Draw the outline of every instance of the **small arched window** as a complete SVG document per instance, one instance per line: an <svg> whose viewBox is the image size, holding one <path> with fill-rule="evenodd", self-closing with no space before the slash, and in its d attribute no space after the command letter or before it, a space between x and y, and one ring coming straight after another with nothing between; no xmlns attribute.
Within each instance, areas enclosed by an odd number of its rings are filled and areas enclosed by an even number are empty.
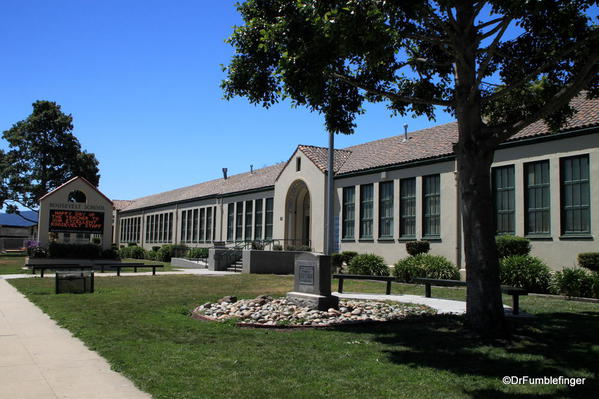
<svg viewBox="0 0 599 399"><path fill-rule="evenodd" d="M68 196L68 202L85 203L86 201L86 196L82 191L78 190L73 190L75 191L70 192Z"/></svg>

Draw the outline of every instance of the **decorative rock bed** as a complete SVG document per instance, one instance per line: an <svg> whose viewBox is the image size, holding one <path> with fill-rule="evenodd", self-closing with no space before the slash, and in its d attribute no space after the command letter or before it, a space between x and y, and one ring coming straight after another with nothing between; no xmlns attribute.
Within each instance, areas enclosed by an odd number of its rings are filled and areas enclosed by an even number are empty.
<svg viewBox="0 0 599 399"><path fill-rule="evenodd" d="M432 309L424 305L341 299L339 309L328 309L328 311L320 311L298 306L283 298L273 298L269 296L260 296L254 299L250 299L237 301L236 297L229 296L221 299L216 303L206 303L194 309L192 313L193 317L201 320L216 321L237 320L237 326L244 327L288 328L293 327L319 327L336 326L350 324L394 321L411 316L428 315L437 313Z"/></svg>

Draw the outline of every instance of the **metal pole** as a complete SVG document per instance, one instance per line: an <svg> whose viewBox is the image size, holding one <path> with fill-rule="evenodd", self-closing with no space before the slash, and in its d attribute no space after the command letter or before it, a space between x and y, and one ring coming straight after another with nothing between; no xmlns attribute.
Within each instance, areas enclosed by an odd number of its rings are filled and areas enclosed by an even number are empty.
<svg viewBox="0 0 599 399"><path fill-rule="evenodd" d="M329 130L329 140L328 163L327 188L327 216L326 247L325 252L328 256L332 254L334 246L334 185L333 181L334 173L334 133Z"/></svg>

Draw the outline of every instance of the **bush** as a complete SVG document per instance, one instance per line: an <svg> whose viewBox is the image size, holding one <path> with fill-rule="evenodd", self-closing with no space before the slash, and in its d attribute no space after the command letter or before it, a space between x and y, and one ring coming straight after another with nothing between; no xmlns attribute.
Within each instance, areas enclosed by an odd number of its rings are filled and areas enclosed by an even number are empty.
<svg viewBox="0 0 599 399"><path fill-rule="evenodd" d="M92 259L100 257L102 250L100 246L93 244L71 244L51 242L48 247L48 254L50 258Z"/></svg>
<svg viewBox="0 0 599 399"><path fill-rule="evenodd" d="M514 256L509 256L500 260L500 279L502 284L523 288L531 292L543 293L548 291L551 275L550 269L543 261L535 257L527 255L518 255Z"/></svg>
<svg viewBox="0 0 599 399"><path fill-rule="evenodd" d="M354 257L350 262L348 266L348 270L350 274L370 275L381 276L389 276L389 269L385 262L383 258L377 255L371 254L362 254Z"/></svg>
<svg viewBox="0 0 599 399"><path fill-rule="evenodd" d="M409 255L414 256L421 254L428 253L430 249L430 243L427 241L409 241L405 243L406 249Z"/></svg>
<svg viewBox="0 0 599 399"><path fill-rule="evenodd" d="M592 297L599 298L599 273L593 273L581 268L564 268L563 270L555 273L552 280L551 289L552 293L565 295L572 297Z"/></svg>
<svg viewBox="0 0 599 399"><path fill-rule="evenodd" d="M275 251L282 251L283 249L282 245L278 244L273 244L272 246L272 250Z"/></svg>
<svg viewBox="0 0 599 399"><path fill-rule="evenodd" d="M98 237L93 237L91 241L93 244L100 245L101 243L101 239Z"/></svg>
<svg viewBox="0 0 599 399"><path fill-rule="evenodd" d="M582 253L578 254L578 262L579 266L586 268L592 271L599 272L599 252L589 252L587 253Z"/></svg>
<svg viewBox="0 0 599 399"><path fill-rule="evenodd" d="M264 250L265 245L264 242L258 241L252 241L251 244L251 249L254 250Z"/></svg>
<svg viewBox="0 0 599 399"><path fill-rule="evenodd" d="M119 252L114 249L106 249L101 252L101 258L108 259L118 259L119 257Z"/></svg>
<svg viewBox="0 0 599 399"><path fill-rule="evenodd" d="M188 252L186 256L188 258L194 259L199 258L207 258L208 256L208 248L191 248Z"/></svg>
<svg viewBox="0 0 599 399"><path fill-rule="evenodd" d="M331 265L333 270L338 270L339 272L342 268L343 264L343 255L340 253L335 253L331 254Z"/></svg>
<svg viewBox="0 0 599 399"><path fill-rule="evenodd" d="M529 240L523 237L507 235L496 236L496 243L499 260L511 256L522 256L529 255L531 248Z"/></svg>
<svg viewBox="0 0 599 399"><path fill-rule="evenodd" d="M398 279L398 281L407 282L413 282L413 278L430 278L439 279L460 280L459 269L449 260L442 256L421 253L417 255L407 257L397 262L394 266L394 274Z"/></svg>
<svg viewBox="0 0 599 399"><path fill-rule="evenodd" d="M27 247L27 253L30 258L46 258L48 257L48 253L46 249L42 247L38 246L30 246L32 247Z"/></svg>
<svg viewBox="0 0 599 399"><path fill-rule="evenodd" d="M128 242L127 245L128 246L130 247L137 246L137 243L135 242Z"/></svg>
<svg viewBox="0 0 599 399"><path fill-rule="evenodd" d="M129 246L122 248L119 250L119 254L121 258L143 259L145 259L145 252L146 252L142 247L134 246Z"/></svg>
<svg viewBox="0 0 599 399"><path fill-rule="evenodd" d="M354 257L358 255L358 253L354 251L342 251L341 253L343 260L343 261L346 265L350 265L349 264Z"/></svg>
<svg viewBox="0 0 599 399"><path fill-rule="evenodd" d="M151 260L157 260L158 254L159 253L155 250L150 250L152 251L145 251L145 255L144 259ZM160 248L159 246L158 248Z"/></svg>
<svg viewBox="0 0 599 399"><path fill-rule="evenodd" d="M160 246L152 246L152 250L153 252L157 252L160 248Z"/></svg>
<svg viewBox="0 0 599 399"><path fill-rule="evenodd" d="M164 262L170 262L172 257L184 257L188 250L188 247L184 245L180 245L166 244L161 247L157 252L157 260Z"/></svg>

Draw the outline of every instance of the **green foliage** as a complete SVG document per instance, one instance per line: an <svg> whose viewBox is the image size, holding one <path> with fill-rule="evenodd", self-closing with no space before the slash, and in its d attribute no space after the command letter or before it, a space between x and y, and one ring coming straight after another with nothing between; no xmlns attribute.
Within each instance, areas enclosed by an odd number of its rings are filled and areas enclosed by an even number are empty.
<svg viewBox="0 0 599 399"><path fill-rule="evenodd" d="M47 258L48 256L48 252L45 248L38 246L27 247L27 253L29 257L34 258Z"/></svg>
<svg viewBox="0 0 599 399"><path fill-rule="evenodd" d="M160 246L152 246L152 251L153 251L157 252L160 248Z"/></svg>
<svg viewBox="0 0 599 399"><path fill-rule="evenodd" d="M164 262L170 262L172 257L184 257L188 250L188 248L186 245L182 245L166 244L161 247L157 252L157 260Z"/></svg>
<svg viewBox="0 0 599 399"><path fill-rule="evenodd" d="M20 204L31 209L38 207L40 197L75 176L84 177L95 186L99 184L98 162L93 154L82 151L80 143L73 134L72 116L64 114L55 102L45 101L36 101L33 105L33 112L24 120L17 122L9 129L3 132L3 137L8 143L9 150L5 153L0 150L0 169L3 177L0 198L0 207L6 203L8 213L19 213L15 204Z"/></svg>
<svg viewBox="0 0 599 399"><path fill-rule="evenodd" d="M342 269L343 263L343 255L339 253L334 253L332 254L331 255L331 266L334 271L339 271Z"/></svg>
<svg viewBox="0 0 599 399"><path fill-rule="evenodd" d="M414 278L430 278L456 280L460 279L459 269L451 262L443 256L434 255L421 253L416 255L407 257L397 262L394 266L394 275L397 277L398 281L411 283Z"/></svg>
<svg viewBox="0 0 599 399"><path fill-rule="evenodd" d="M350 265L349 264L354 257L358 255L358 252L352 251L342 251L341 253L343 260L343 261L346 265Z"/></svg>
<svg viewBox="0 0 599 399"><path fill-rule="evenodd" d="M192 259L203 258L207 258L208 256L208 248L190 248L186 256L188 258Z"/></svg>
<svg viewBox="0 0 599 399"><path fill-rule="evenodd" d="M156 250L153 250L149 251L145 251L145 254L144 259L151 260L158 260L158 251ZM159 246L158 248L160 248Z"/></svg>
<svg viewBox="0 0 599 399"><path fill-rule="evenodd" d="M93 237L91 241L92 243L96 245L100 245L101 243L101 239L98 237Z"/></svg>
<svg viewBox="0 0 599 399"><path fill-rule="evenodd" d="M127 245L128 246L130 247L137 246L137 243L135 242L128 242Z"/></svg>
<svg viewBox="0 0 599 399"><path fill-rule="evenodd" d="M119 257L119 252L116 250L111 248L111 249L102 250L100 256L101 258L106 259L118 259Z"/></svg>
<svg viewBox="0 0 599 399"><path fill-rule="evenodd" d="M48 247L48 257L53 258L85 259L93 259L101 257L102 250L100 246L93 244L70 244L54 242L51 242Z"/></svg>
<svg viewBox="0 0 599 399"><path fill-rule="evenodd" d="M523 237L508 235L501 235L496 237L496 242L498 255L499 259L505 258L511 256L524 256L529 254L531 249L530 244L530 240Z"/></svg>
<svg viewBox="0 0 599 399"><path fill-rule="evenodd" d="M371 275L380 276L389 276L389 269L384 260L381 256L376 255L372 254L362 254L354 257L353 258L348 265L348 270L349 274Z"/></svg>
<svg viewBox="0 0 599 399"><path fill-rule="evenodd" d="M131 246L124 247L119 250L119 254L120 258L145 259L145 251L143 248L136 245L133 245Z"/></svg>
<svg viewBox="0 0 599 399"><path fill-rule="evenodd" d="M289 251L296 251L309 252L311 251L311 247L306 245L302 245L294 246L296 245L291 245L287 247L288 252Z"/></svg>
<svg viewBox="0 0 599 399"><path fill-rule="evenodd" d="M502 284L526 289L530 292L544 293L548 291L551 275L550 270L546 264L538 258L527 255L517 255L513 256L509 256L500 260L500 279Z"/></svg>
<svg viewBox="0 0 599 399"><path fill-rule="evenodd" d="M578 254L578 263L580 267L586 268L592 271L599 272L599 252L590 252L588 253L582 253Z"/></svg>
<svg viewBox="0 0 599 399"><path fill-rule="evenodd" d="M414 256L419 254L428 253L430 249L430 243L427 241L409 241L405 243L407 253L410 255Z"/></svg>
<svg viewBox="0 0 599 399"><path fill-rule="evenodd" d="M280 244L273 244L272 246L272 250L275 251L281 251L283 250L283 246Z"/></svg>
<svg viewBox="0 0 599 399"><path fill-rule="evenodd" d="M580 268L564 268L564 269L555 273L551 283L551 291L556 294L566 295L572 297L592 297L599 298L599 273L593 272Z"/></svg>

